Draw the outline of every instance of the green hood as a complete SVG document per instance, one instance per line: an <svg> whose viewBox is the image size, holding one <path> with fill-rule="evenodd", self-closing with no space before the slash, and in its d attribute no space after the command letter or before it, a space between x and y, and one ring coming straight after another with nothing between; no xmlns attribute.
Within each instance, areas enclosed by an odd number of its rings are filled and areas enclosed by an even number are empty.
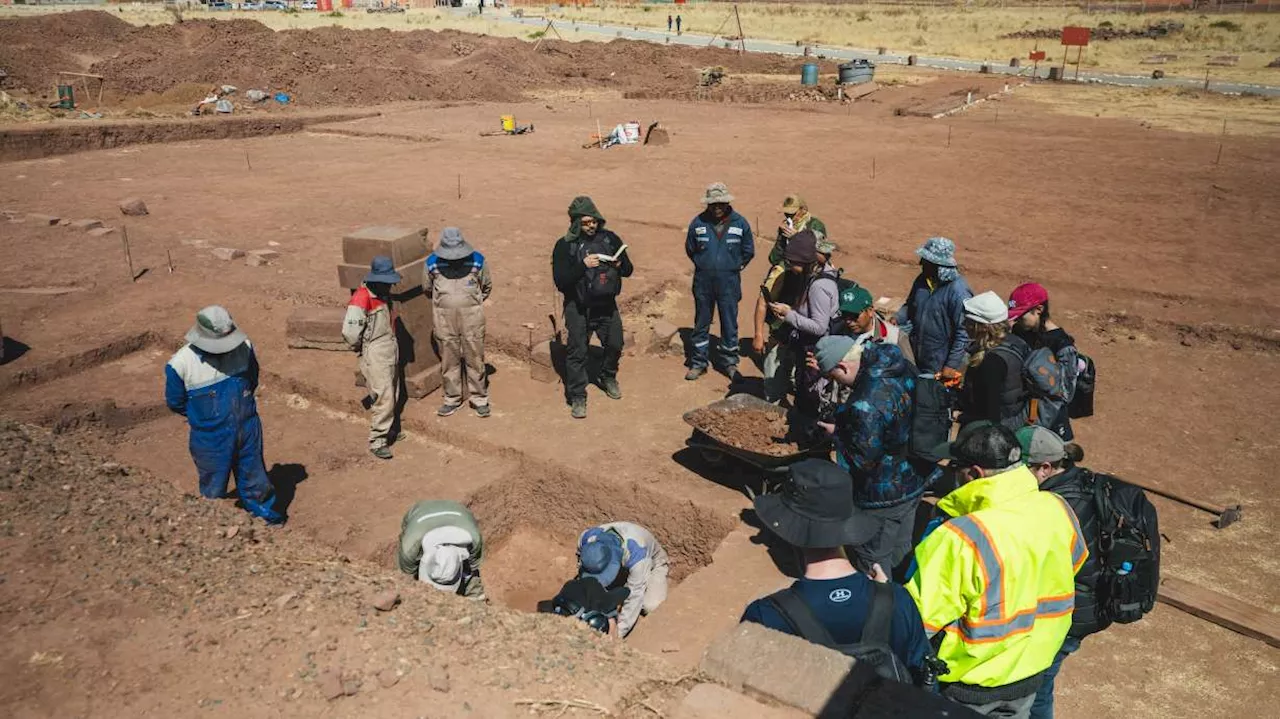
<svg viewBox="0 0 1280 719"><path fill-rule="evenodd" d="M577 196L569 205L568 212L571 222L569 229L564 237L566 242L576 242L580 232L580 218L584 216L594 217L598 221L600 229L605 226L606 220L600 213L593 201L587 196Z"/></svg>

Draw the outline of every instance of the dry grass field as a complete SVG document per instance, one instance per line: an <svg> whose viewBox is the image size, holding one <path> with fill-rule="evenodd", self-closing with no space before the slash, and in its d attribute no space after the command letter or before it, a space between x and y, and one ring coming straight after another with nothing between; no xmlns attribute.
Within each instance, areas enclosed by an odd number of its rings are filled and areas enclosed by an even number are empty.
<svg viewBox="0 0 1280 719"><path fill-rule="evenodd" d="M1183 31L1158 39L1131 39L1094 42L1085 53L1082 67L1102 71L1148 74L1153 68L1140 62L1153 54L1176 53L1180 58L1160 66L1168 75L1204 76L1206 59L1227 53L1241 56L1236 67L1212 69L1215 78L1270 84L1280 84L1280 68L1265 67L1280 54L1280 12L1243 14L1203 13L1140 14L1103 12L1085 13L1078 9L1047 6L1014 8L972 6L943 8L856 4L782 3L740 3L739 9L746 37L860 48L888 47L891 51L1004 62L1013 57L1026 58L1038 41L1025 39L1000 39L1007 34L1027 30L1060 28L1069 25L1100 27L1106 22L1117 28L1139 28L1162 21L1185 23ZM592 7L563 7L550 13L553 17L590 22L603 22L665 29L667 13L674 11L682 14L685 33L712 34L732 11L728 3L703 3L679 7L669 4L602 3ZM1039 40L1039 47L1060 63L1062 49L1057 40ZM721 33L737 35L731 20Z"/></svg>

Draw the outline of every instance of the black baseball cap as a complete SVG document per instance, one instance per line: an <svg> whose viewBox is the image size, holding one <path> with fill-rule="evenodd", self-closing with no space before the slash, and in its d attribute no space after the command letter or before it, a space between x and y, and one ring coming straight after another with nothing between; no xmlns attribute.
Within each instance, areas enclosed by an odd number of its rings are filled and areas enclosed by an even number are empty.
<svg viewBox="0 0 1280 719"><path fill-rule="evenodd" d="M939 444L932 451L937 458L948 460L953 467L979 467L985 469L1003 469L1016 464L1022 459L1022 449L1016 435L1009 429L997 423L984 420L969 423L961 427L954 441Z"/></svg>

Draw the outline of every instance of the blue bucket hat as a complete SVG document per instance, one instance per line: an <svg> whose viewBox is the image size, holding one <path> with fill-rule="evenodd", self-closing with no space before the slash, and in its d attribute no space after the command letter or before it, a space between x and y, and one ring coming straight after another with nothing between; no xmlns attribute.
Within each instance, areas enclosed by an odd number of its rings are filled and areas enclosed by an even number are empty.
<svg viewBox="0 0 1280 719"><path fill-rule="evenodd" d="M957 264L955 258L955 245L953 241L944 237L931 237L917 249L916 254L923 259L941 267L955 268Z"/></svg>
<svg viewBox="0 0 1280 719"><path fill-rule="evenodd" d="M395 269L392 258L384 256L375 256L371 262L369 274L362 280L366 283L385 283L393 285L397 284L401 281L402 277Z"/></svg>
<svg viewBox="0 0 1280 719"><path fill-rule="evenodd" d="M590 577L596 579L603 586L607 588L615 581L621 569L623 552L621 542L617 536L599 528L594 528L583 534L578 551L581 577Z"/></svg>

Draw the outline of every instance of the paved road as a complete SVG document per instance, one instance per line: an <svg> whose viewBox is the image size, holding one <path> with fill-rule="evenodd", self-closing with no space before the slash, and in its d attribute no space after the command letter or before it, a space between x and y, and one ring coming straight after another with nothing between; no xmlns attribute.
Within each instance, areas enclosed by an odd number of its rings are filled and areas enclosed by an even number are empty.
<svg viewBox="0 0 1280 719"><path fill-rule="evenodd" d="M580 32L659 43L702 47L709 43L711 36L688 33L683 35L669 34L657 29L635 29L624 26L579 22L576 26ZM1168 77L1159 80L1144 76L1080 71L1078 82L1144 87L1205 89L1205 79ZM868 59L878 64L906 64L908 56L895 54L878 55L874 50L823 46L812 51L828 58L837 60ZM1213 81L1211 76L1207 90L1227 94L1251 93L1280 97L1280 86ZM957 59L917 55L917 66L977 72L982 66L981 62ZM747 39L745 43L747 51L802 56L803 48L777 41ZM1031 67L1014 68L992 64L991 73L1027 78L1033 76ZM540 29L546 25L546 18L521 18L499 15L501 19ZM557 21L554 27L569 40L575 27L569 21ZM1049 66L1055 62L1041 63L1038 76L1047 78ZM1068 67L1065 75L1074 81L1074 68Z"/></svg>

